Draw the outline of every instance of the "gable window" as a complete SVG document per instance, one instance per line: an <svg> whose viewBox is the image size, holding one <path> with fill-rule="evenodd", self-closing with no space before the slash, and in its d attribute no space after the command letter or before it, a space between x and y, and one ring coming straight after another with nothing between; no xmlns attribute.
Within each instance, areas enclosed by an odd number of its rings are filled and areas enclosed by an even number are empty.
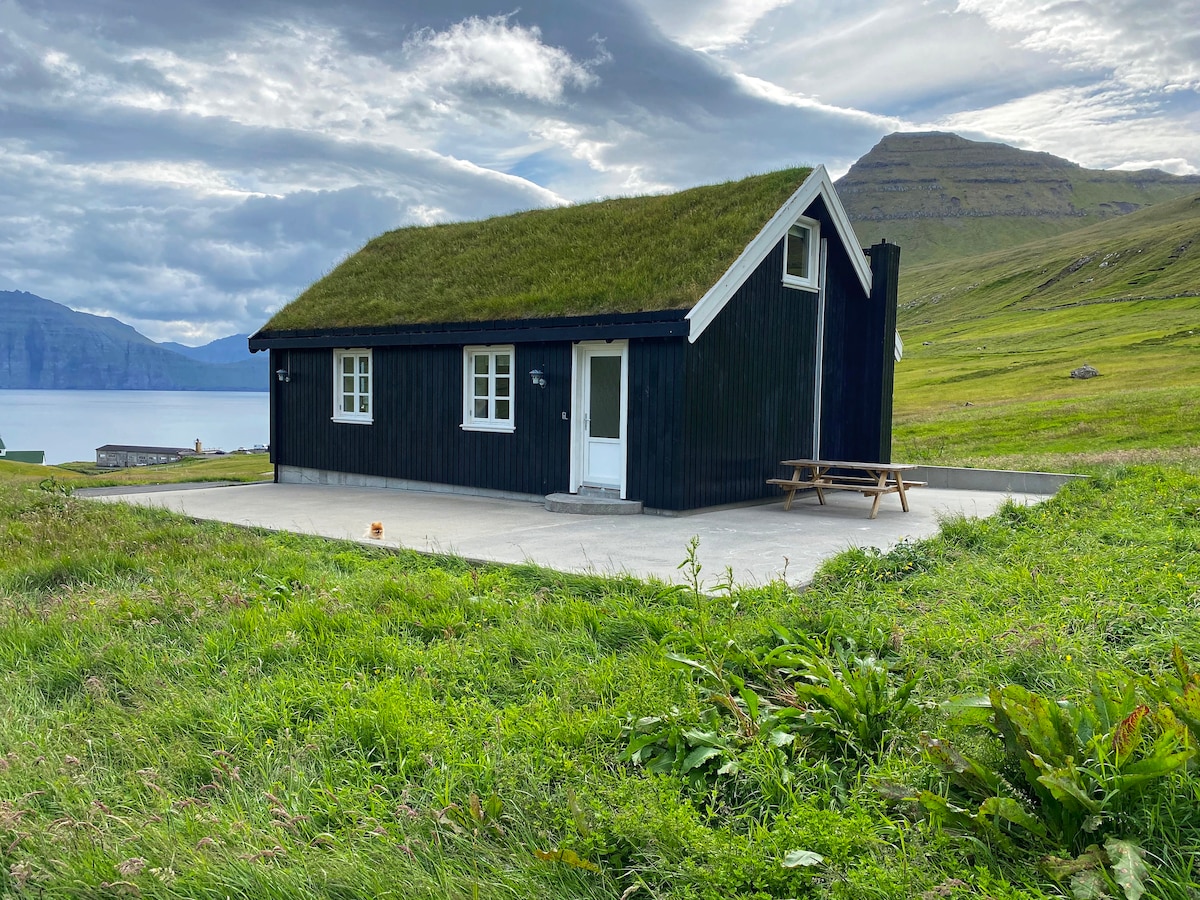
<svg viewBox="0 0 1200 900"><path fill-rule="evenodd" d="M470 430L514 431L513 414L513 370L514 350L511 346L464 347L464 414L462 428Z"/></svg>
<svg viewBox="0 0 1200 900"><path fill-rule="evenodd" d="M819 222L801 217L788 231L785 242L785 266L783 281L786 286L815 290L819 289L818 273Z"/></svg>
<svg viewBox="0 0 1200 900"><path fill-rule="evenodd" d="M334 351L334 407L333 420L340 422L370 424L373 420L372 381L372 351L363 349Z"/></svg>

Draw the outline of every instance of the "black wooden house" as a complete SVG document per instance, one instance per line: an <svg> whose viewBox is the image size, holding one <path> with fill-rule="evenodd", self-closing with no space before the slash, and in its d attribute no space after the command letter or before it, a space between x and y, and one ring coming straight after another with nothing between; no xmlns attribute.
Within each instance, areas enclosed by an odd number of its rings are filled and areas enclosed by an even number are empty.
<svg viewBox="0 0 1200 900"><path fill-rule="evenodd" d="M522 213L476 222L400 229L378 237L283 309L250 339L250 349L271 353L270 450L277 480L343 483L524 496L601 489L659 510L686 510L776 496L766 479L780 475L779 460L798 457L889 462L899 248L884 243L862 251L824 168L780 172L664 196L627 198Z"/></svg>

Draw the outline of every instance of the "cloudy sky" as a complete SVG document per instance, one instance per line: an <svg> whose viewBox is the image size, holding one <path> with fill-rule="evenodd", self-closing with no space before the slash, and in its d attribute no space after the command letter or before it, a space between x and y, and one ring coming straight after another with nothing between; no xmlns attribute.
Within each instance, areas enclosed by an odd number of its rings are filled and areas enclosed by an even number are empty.
<svg viewBox="0 0 1200 900"><path fill-rule="evenodd" d="M373 235L399 225L474 218L537 206L686 187L796 164L824 163L836 178L888 132L938 129L1050 152L1096 169L1158 167L1177 174L1200 173L1200 9L1195 0L645 0L345 0L0 0L0 290L25 290L87 312L114 315L155 339L197 343L258 327L277 308Z"/></svg>

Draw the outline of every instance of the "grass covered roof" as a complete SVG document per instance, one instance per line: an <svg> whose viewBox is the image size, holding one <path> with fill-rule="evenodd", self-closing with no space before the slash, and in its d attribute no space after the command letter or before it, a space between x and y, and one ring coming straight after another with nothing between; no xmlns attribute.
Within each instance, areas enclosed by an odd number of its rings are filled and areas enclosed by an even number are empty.
<svg viewBox="0 0 1200 900"><path fill-rule="evenodd" d="M692 307L719 278L810 173L809 169L793 168L717 185L699 187L672 194L615 199L550 209L539 209L472 222L401 228L378 236L274 315L259 333L450 322L462 322L686 309Z"/></svg>

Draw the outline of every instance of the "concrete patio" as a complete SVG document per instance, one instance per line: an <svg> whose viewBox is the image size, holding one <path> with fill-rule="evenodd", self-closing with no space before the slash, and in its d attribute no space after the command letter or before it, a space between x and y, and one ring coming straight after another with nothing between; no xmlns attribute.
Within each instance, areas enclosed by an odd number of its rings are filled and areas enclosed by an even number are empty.
<svg viewBox="0 0 1200 900"><path fill-rule="evenodd" d="M676 582L689 539L699 537L699 557L706 582L712 584L730 567L738 583L765 583L781 578L793 584L808 582L824 560L853 546L887 549L904 540L935 535L943 518L954 516L987 517L1008 498L1020 504L1044 501L1054 490L1038 483L1037 492L926 487L910 491L910 512L904 513L895 494L884 498L876 520L869 519L870 500L850 491L829 496L825 507L811 494L798 496L792 510L784 512L782 502L705 511L689 515L578 516L546 511L541 503L456 494L316 484L256 483L220 486L195 485L87 490L78 493L108 502L124 502L171 509L194 518L399 547L501 563L532 563L564 571L634 575ZM371 521L384 523L385 539L376 542L364 536Z"/></svg>

